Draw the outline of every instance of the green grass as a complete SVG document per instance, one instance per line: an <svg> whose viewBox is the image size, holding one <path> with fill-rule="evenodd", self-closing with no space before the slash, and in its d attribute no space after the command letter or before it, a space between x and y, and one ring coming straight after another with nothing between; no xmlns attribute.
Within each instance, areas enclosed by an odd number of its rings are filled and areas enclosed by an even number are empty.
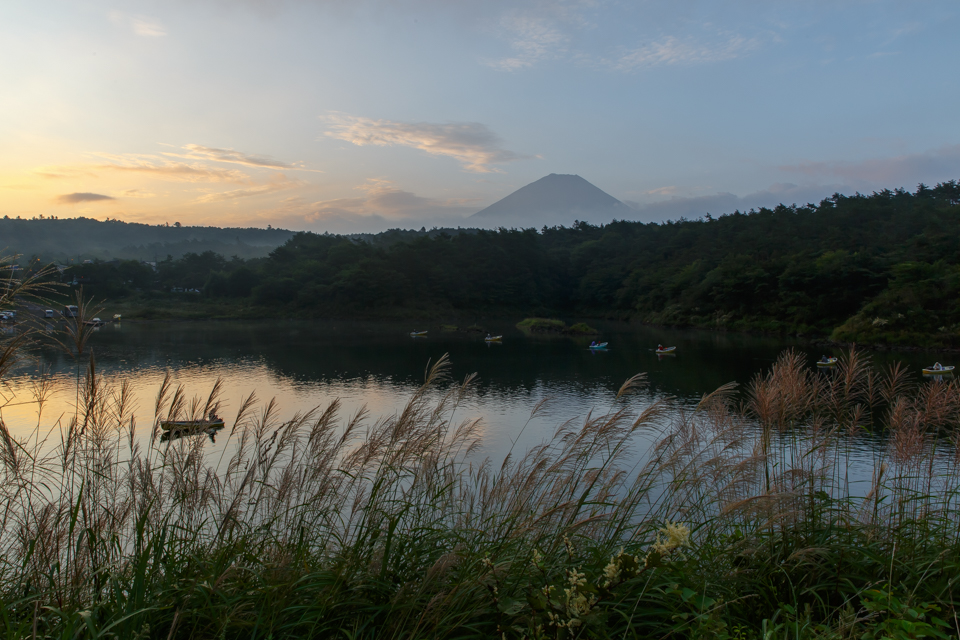
<svg viewBox="0 0 960 640"><path fill-rule="evenodd" d="M955 433L960 420L960 387L952 381L912 385L901 368L878 370L852 351L831 374L808 369L800 356L788 352L740 395L729 384L686 409L669 400L630 402L629 394L644 387L642 375L629 380L614 398L578 422L563 422L552 439L502 460L484 461L475 456L483 426L476 419L454 420L473 380L450 381L447 359L435 363L401 412L374 420L364 413L341 417L339 402L288 417L273 403L247 398L228 421L226 457L206 451L204 436L160 442L159 421L199 417L216 408L224 380L196 399L169 376L157 391L153 424L138 425L132 416L130 387L101 374L85 346L88 330L79 322L60 342L78 364L77 414L49 420L43 412L45 377L35 387L38 418L31 436L16 439L7 425L0 426L0 515L0 635L10 638L702 638L734 639L909 638L956 636L960 546ZM858 491L848 483L847 461L872 454L873 484Z"/></svg>
<svg viewBox="0 0 960 640"><path fill-rule="evenodd" d="M119 301L105 300L100 303L106 315L121 314L124 320L145 320L150 321L165 320L243 319L249 319L271 317L271 311L263 307L238 305L234 302L230 302L202 299L194 294L171 294L164 297L138 298Z"/></svg>

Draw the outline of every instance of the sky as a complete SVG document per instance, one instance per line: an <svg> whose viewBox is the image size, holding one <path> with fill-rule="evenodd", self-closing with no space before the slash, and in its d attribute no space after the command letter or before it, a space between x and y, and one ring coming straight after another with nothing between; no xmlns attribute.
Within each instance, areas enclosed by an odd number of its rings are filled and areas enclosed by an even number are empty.
<svg viewBox="0 0 960 640"><path fill-rule="evenodd" d="M477 226L466 217L549 173L577 174L634 208L636 220L657 221L784 204L818 202L824 197L960 179L960 4L954 0L514 0L229 0L97 1L6 0L0 11L0 217L87 217L162 224L274 227L340 233L440 226Z"/></svg>

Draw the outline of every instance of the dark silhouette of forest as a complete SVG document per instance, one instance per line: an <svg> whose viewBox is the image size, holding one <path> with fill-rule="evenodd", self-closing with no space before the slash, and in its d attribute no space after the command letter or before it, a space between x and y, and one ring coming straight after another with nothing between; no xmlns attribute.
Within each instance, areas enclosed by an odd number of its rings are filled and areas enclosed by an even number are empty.
<svg viewBox="0 0 960 640"><path fill-rule="evenodd" d="M135 262L98 263L79 266L72 272L91 294L103 296L170 295L173 290L197 289L196 297L261 308L265 315L294 315L302 317L367 317L452 316L470 313L614 317L654 324L832 337L842 342L960 346L960 185L954 180L931 187L831 197L816 204L787 206L658 224L622 221L527 230L472 230L392 231L378 236L352 237L298 233L262 259L225 258L211 250L161 261L155 270Z"/></svg>
<svg viewBox="0 0 960 640"><path fill-rule="evenodd" d="M293 236L293 231L277 229L203 227L182 225L178 222L159 225L152 225L114 220L101 221L84 217L74 218L36 217L29 220L4 216L0 221L0 255L12 252L20 255L22 259L39 258L43 263L52 261L67 264L88 259L132 259L150 261L164 258L169 255L178 258L188 253L211 251L224 255L246 258L263 257Z"/></svg>

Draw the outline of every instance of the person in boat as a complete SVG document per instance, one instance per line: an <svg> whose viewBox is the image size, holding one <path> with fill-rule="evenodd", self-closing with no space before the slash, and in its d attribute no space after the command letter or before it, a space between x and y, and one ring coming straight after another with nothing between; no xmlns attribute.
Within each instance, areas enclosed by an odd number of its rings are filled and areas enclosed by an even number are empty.
<svg viewBox="0 0 960 640"><path fill-rule="evenodd" d="M938 362L936 362L933 367L934 370L942 370L943 368L943 366Z"/></svg>
<svg viewBox="0 0 960 640"><path fill-rule="evenodd" d="M662 344L658 344L657 351L662 351L663 349L663 348Z"/></svg>
<svg viewBox="0 0 960 640"><path fill-rule="evenodd" d="M828 356L824 355L823 355L820 361L822 363L828 363L829 361L829 360Z"/></svg>
<svg viewBox="0 0 960 640"><path fill-rule="evenodd" d="M598 344L597 343L595 340L591 342L590 347L594 347Z"/></svg>
<svg viewBox="0 0 960 640"><path fill-rule="evenodd" d="M217 415L215 410L211 410L209 413L208 417L208 421L213 422L220 422L223 420Z"/></svg>

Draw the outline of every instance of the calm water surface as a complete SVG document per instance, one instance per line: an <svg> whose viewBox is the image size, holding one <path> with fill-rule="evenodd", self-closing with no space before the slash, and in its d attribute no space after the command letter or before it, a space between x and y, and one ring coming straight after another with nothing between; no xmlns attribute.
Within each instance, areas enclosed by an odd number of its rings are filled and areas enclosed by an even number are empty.
<svg viewBox="0 0 960 640"><path fill-rule="evenodd" d="M681 406L693 406L702 395L728 382L748 383L755 375L767 371L782 350L793 347L808 355L811 366L823 354L839 356L840 352L774 338L655 328L591 321L610 345L607 351L588 351L589 339L524 335L509 322L485 322L487 329L504 336L502 344L485 344L483 335L440 331L438 327L396 323L260 321L252 322L113 323L97 331L90 340L99 370L112 382L129 381L135 394L138 422L145 431L152 422L154 397L167 371L192 395L206 395L219 376L226 382L221 415L228 418L251 391L262 400L277 398L284 419L340 398L345 419L365 405L373 418L397 413L422 381L426 364L448 352L455 380L475 371L479 377L457 415L461 418L481 418L485 453L498 457L515 445L520 449L549 437L559 424L611 408L619 385L636 373L647 372L650 387L628 400L638 409L662 396L673 396ZM2 418L15 435L25 436L37 427L38 417L31 390L37 376L37 365L20 367L6 382ZM54 387L38 423L45 429L74 412L76 364L50 347L40 351L39 363L53 372ZM920 368L938 359L946 364L949 356L930 352L870 353L878 365L901 359L920 379ZM658 344L677 346L676 356L659 358L653 351ZM546 397L546 409L530 420L531 409ZM427 338L410 338L411 329L430 329Z"/></svg>

